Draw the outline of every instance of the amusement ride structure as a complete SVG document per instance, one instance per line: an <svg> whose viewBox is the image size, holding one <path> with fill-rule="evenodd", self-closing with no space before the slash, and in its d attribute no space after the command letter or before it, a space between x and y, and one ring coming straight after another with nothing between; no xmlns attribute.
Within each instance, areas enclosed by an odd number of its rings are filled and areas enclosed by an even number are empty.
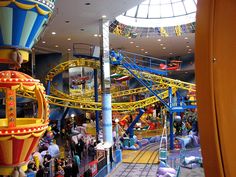
<svg viewBox="0 0 236 177"><path fill-rule="evenodd" d="M25 164L36 147L40 138L47 129L49 110L49 104L51 104L64 107L95 111L102 110L102 104L98 96L98 102L94 101L93 92L86 93L82 96L79 95L73 96L64 93L53 86L53 80L55 76L71 68L78 67L90 67L97 71L100 67L99 62L94 58L73 58L66 62L60 64L50 70L45 79L48 85L47 92L47 96L42 84L38 81L23 73L14 70L20 68L22 63L28 61L31 48L39 36L52 13L54 6L54 0L47 0L43 1L37 0L10 0L6 1L0 1L0 12L2 19L0 19L1 28L0 49L0 61L8 65L11 70L0 72L0 87L3 97L6 101L6 117L0 120L0 150L3 154L0 158L0 175L10 175L14 169L19 168ZM195 92L196 88L194 84L168 78L168 69L158 68L152 68L152 66L143 66L136 62L136 58L131 55L123 51L111 52L110 56L111 64L114 64L115 69L115 73L134 78L144 87L112 92L112 98L116 98L140 93L149 92L151 96L141 100L130 102L120 102L112 103L112 111L134 111L160 101L170 113L170 121L173 120L172 112L182 112L186 109L192 109L196 108L196 104L185 104L177 98L177 103L172 103L172 95L176 93L179 89ZM17 97L23 97L37 100L38 106L38 110L37 117L27 118L18 118L16 113L17 109L16 103ZM140 116L136 118L132 125L136 123L144 112L140 112ZM172 143L171 148L174 148ZM171 141L173 143L173 136Z"/></svg>

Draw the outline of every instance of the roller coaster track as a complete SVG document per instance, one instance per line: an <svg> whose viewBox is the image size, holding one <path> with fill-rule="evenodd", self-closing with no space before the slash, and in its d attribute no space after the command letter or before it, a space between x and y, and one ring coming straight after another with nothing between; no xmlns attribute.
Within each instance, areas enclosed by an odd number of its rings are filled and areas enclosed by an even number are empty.
<svg viewBox="0 0 236 177"><path fill-rule="evenodd" d="M66 62L60 64L50 70L45 79L47 80L45 81L52 81L55 76L70 68L77 67L90 67L94 69L98 69L100 67L99 62L92 59L81 58L73 59L75 60L70 60ZM190 83L161 76L153 74L147 72L143 72L142 75L143 75L145 79L154 81L155 82L160 84L164 84L169 86L170 87L174 87L190 91L196 91L196 87L195 84ZM117 67L116 72L122 74L131 76L131 75L125 68L118 66ZM132 70L136 75L138 71Z"/></svg>
<svg viewBox="0 0 236 177"><path fill-rule="evenodd" d="M59 97L69 99L79 99L85 101L89 101L94 100L93 93L94 93L93 91L87 92L84 93L86 94L76 95L70 95L58 90L53 86L51 86L51 92L57 97ZM110 90L112 91L112 98L117 98L119 97L131 95L141 93L149 92L149 90L145 87L141 87L133 89L132 89L120 91L115 91L113 92L114 89ZM154 90L164 90L168 89L168 86L164 84L157 84L159 85L155 85L151 88ZM101 100L101 96L99 96L99 100Z"/></svg>
<svg viewBox="0 0 236 177"><path fill-rule="evenodd" d="M47 95L46 97L47 97L49 104L57 105L58 106L67 107L85 110L94 110L92 111L98 110L102 110L102 106L101 102L82 101L70 99L61 98ZM157 97L153 96L148 98L134 102L126 102L116 103L112 103L112 110L115 111L133 111L139 108L143 108L149 105L159 101ZM24 97L32 99L36 99L34 92L27 90L18 90L17 93L18 96ZM163 99L167 98L168 96L168 90L159 94L159 97ZM173 88L173 93L174 93L178 90L175 88Z"/></svg>
<svg viewBox="0 0 236 177"><path fill-rule="evenodd" d="M70 60L62 63L58 65L49 71L49 72L46 76L46 81L52 81L55 76L61 73L66 70L71 69L69 68L80 67L90 67L94 69L96 69L100 68L100 64L99 61L95 61L94 59L78 58L74 58L73 60Z"/></svg>
<svg viewBox="0 0 236 177"><path fill-rule="evenodd" d="M58 97L51 96L47 96L49 103L55 105L66 107L83 109L84 110L102 110L102 106L100 102L92 102L90 98L86 98L80 99L82 97L74 97L64 93L52 87L53 94ZM159 85L153 85L153 89L165 89L172 86L174 94L178 88L191 91L196 91L195 83L193 84L160 76L144 72L142 74L145 79L153 81ZM74 59L60 64L50 70L46 77L46 81L52 81L54 77L62 72L71 68L78 67L90 67L94 69L99 69L100 65L99 61L96 61L92 59L80 58L74 58ZM132 111L149 105L159 101L157 97L153 96L148 98L134 102L130 102L126 103L123 102L119 103L112 103L112 110L117 111ZM146 92L149 90L143 86L139 88L133 89L117 92L115 92L111 95L114 97L124 96L139 93ZM33 99L35 98L34 93L30 93L29 91L21 91L17 93L21 96L26 97ZM127 70L119 66L116 69L118 73L126 75L131 75ZM161 99L164 99L168 97L168 91L163 91L162 93L158 94ZM136 75L137 71L133 70ZM88 94L89 95L92 93Z"/></svg>
<svg viewBox="0 0 236 177"><path fill-rule="evenodd" d="M52 81L55 76L70 68L79 67L90 67L94 69L99 69L100 65L99 61L95 61L94 59L79 58L73 58L75 59L71 60L62 63L50 70L46 77L46 81ZM153 87L154 90L161 89L161 88L166 89L167 87L171 87L192 91L196 91L196 87L195 84L193 84L185 82L178 80L172 79L149 73L143 71L142 75L143 75L145 79L154 81L155 82L159 84L154 86ZM88 92L81 96L78 95L74 96L69 95L62 92L56 89L54 88L56 87L51 86L51 91L55 96L60 97L67 99L79 99L83 101L87 101L91 100L91 97L93 97L93 92ZM149 91L148 90L148 89L144 87L122 91L112 93L112 97L115 98L128 95L140 93ZM116 70L117 72L118 73L131 76L131 75L127 70L122 67L118 66ZM134 73L138 75L137 72L139 71L132 70Z"/></svg>
<svg viewBox="0 0 236 177"><path fill-rule="evenodd" d="M174 87L180 89L182 89L195 92L196 90L196 85L191 83L185 82L182 81L169 78L157 75L145 72L142 72L143 77L147 80L152 80L154 82L161 84L168 85L170 87ZM127 76L132 76L125 68L118 66L117 65L116 73L120 74L129 75ZM134 70L131 71L138 76L138 71Z"/></svg>

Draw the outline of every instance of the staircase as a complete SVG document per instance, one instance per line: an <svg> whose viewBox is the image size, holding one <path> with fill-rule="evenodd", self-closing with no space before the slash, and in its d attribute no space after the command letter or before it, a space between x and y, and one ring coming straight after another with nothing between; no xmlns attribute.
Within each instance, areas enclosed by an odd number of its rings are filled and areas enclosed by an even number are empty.
<svg viewBox="0 0 236 177"><path fill-rule="evenodd" d="M170 106L159 96L157 95L161 93L157 90L154 91L152 88L152 87L155 83L151 80L146 80L142 73L145 72L142 67L140 67L135 63L133 59L127 56L124 56L122 61L121 63L123 67L127 69L132 76L137 79L137 81L141 83L144 86L155 96L159 99L161 103L163 103L166 108L170 109ZM137 74L133 74L135 73L131 70L135 70L138 71Z"/></svg>

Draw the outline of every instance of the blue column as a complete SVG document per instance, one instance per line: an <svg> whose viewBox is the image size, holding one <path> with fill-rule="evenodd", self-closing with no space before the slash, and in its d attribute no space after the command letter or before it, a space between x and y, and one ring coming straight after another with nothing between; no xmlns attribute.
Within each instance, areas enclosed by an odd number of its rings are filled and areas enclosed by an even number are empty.
<svg viewBox="0 0 236 177"><path fill-rule="evenodd" d="M145 112L142 108L141 110L140 108L139 113L130 125L126 131L126 134L129 134L129 137L132 138L133 138L134 134L134 133L133 129L135 125L139 120L141 117Z"/></svg>
<svg viewBox="0 0 236 177"><path fill-rule="evenodd" d="M112 128L112 114L110 86L111 86L110 75L110 68L109 49L109 21L104 20L106 19L101 19L100 22L100 33L102 37L100 39L100 46L101 50L100 55L100 62L101 76L102 96L102 105L103 125L103 134L104 142L110 144L111 146L113 145Z"/></svg>
<svg viewBox="0 0 236 177"><path fill-rule="evenodd" d="M169 112L169 116L170 130L170 150L173 150L174 148L174 141L173 126L173 114L171 109L172 107L172 88L170 87L168 88L169 100L169 104L170 108Z"/></svg>
<svg viewBox="0 0 236 177"><path fill-rule="evenodd" d="M170 86L168 89L169 103L169 107L172 108L172 88Z"/></svg>
<svg viewBox="0 0 236 177"><path fill-rule="evenodd" d="M177 97L177 106L180 106L181 101L181 97L179 93L178 92L176 93Z"/></svg>
<svg viewBox="0 0 236 177"><path fill-rule="evenodd" d="M174 148L174 140L173 125L173 114L171 111L169 115L170 129L170 150L173 150Z"/></svg>
<svg viewBox="0 0 236 177"><path fill-rule="evenodd" d="M181 97L179 93L177 92L176 91L177 101L177 105L178 107L182 105L180 105L181 101ZM179 113L178 111L177 115L181 115L180 111Z"/></svg>
<svg viewBox="0 0 236 177"><path fill-rule="evenodd" d="M94 69L94 90L95 102L98 102L98 86L97 73L97 69ZM99 130L100 130L99 123L99 111L95 111L96 128L96 138L98 142Z"/></svg>
<svg viewBox="0 0 236 177"><path fill-rule="evenodd" d="M49 95L50 95L50 88L51 82L49 80L47 84L46 94Z"/></svg>
<svg viewBox="0 0 236 177"><path fill-rule="evenodd" d="M103 134L104 142L105 142L113 144L113 140L112 127L112 119L111 102L111 94L103 94L102 97L102 106L103 122Z"/></svg>

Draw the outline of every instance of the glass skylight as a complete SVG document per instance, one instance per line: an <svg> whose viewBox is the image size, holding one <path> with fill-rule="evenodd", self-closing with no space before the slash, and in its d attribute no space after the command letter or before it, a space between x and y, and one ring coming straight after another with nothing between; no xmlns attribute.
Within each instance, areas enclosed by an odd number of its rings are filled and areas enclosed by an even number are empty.
<svg viewBox="0 0 236 177"><path fill-rule="evenodd" d="M196 10L196 6L197 0L145 0L145 1L129 10L122 15L118 16L117 19L119 22L125 25L128 25L136 27L164 27L181 25L190 23L195 22Z"/></svg>

